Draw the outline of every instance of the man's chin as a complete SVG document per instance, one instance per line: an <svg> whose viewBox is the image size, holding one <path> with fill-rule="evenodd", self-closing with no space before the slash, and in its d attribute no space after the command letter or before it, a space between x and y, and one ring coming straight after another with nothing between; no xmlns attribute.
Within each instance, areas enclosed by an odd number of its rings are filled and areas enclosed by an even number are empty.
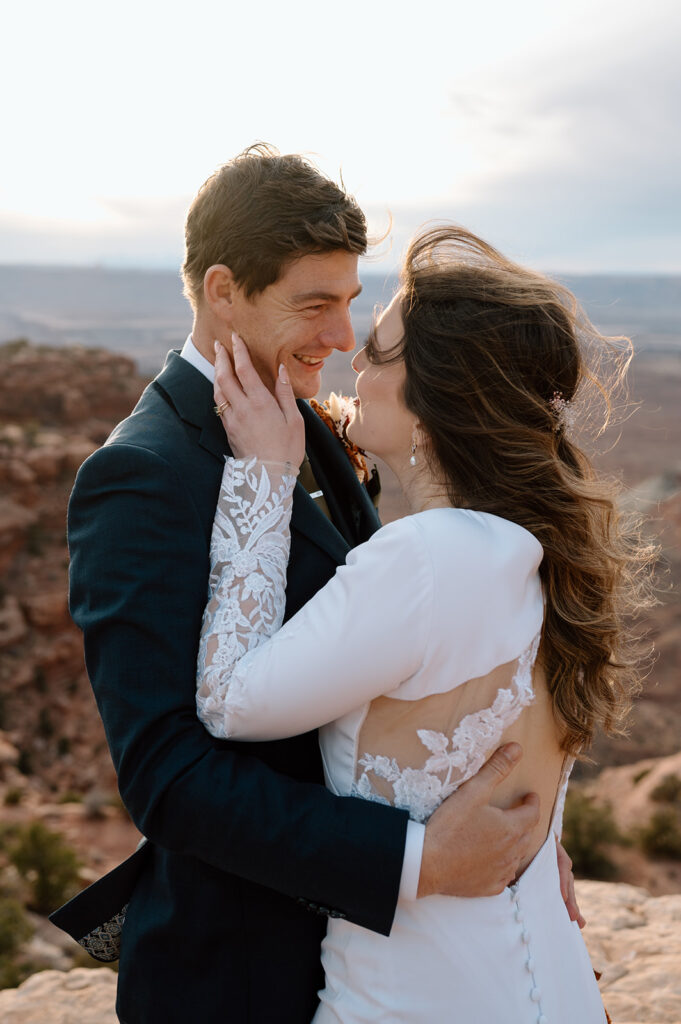
<svg viewBox="0 0 681 1024"><path fill-rule="evenodd" d="M303 381L294 379L292 385L296 399L308 400L317 396L321 388L322 382L320 373L313 375L309 375L309 379Z"/></svg>

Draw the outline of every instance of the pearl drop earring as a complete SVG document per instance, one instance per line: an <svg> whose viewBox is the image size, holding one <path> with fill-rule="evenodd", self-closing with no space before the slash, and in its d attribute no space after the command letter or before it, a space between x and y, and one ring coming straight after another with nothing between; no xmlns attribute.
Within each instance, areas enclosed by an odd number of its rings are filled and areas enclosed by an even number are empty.
<svg viewBox="0 0 681 1024"><path fill-rule="evenodd" d="M411 455L409 461L411 466L415 467L417 463L416 456L417 447L417 443L414 437L411 444Z"/></svg>

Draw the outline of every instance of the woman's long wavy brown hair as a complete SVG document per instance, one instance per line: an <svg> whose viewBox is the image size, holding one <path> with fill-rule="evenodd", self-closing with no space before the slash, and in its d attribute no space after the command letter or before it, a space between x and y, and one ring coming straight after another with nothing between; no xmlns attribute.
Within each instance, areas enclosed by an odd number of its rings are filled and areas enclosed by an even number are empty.
<svg viewBox="0 0 681 1024"><path fill-rule="evenodd" d="M653 553L616 505L617 485L598 478L587 454L573 439L599 416L602 430L611 413L613 388L622 382L631 356L631 344L626 338L606 339L595 329L567 289L541 275L517 265L470 232L452 225L425 230L409 246L402 273L403 341L388 357L404 359L406 374L404 399L426 434L430 466L442 474L451 503L498 515L524 527L541 542L545 554L540 568L546 601L541 657L565 751L576 754L587 750L599 725L608 733L621 733L639 682L639 661L631 634L630 614L651 601L650 566ZM580 421L567 430L560 399Z"/></svg>

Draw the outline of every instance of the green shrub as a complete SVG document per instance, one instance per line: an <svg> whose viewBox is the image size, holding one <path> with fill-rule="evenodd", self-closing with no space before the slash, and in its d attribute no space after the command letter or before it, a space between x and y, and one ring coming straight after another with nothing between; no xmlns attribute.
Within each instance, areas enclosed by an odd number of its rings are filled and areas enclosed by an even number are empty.
<svg viewBox="0 0 681 1024"><path fill-rule="evenodd" d="M20 964L9 959L0 958L0 990L17 987L31 975L42 969L38 966L22 961Z"/></svg>
<svg viewBox="0 0 681 1024"><path fill-rule="evenodd" d="M37 436L41 430L41 426L39 422L35 420L29 420L24 425L24 438L29 447L35 447L37 442Z"/></svg>
<svg viewBox="0 0 681 1024"><path fill-rule="evenodd" d="M649 856L681 860L681 829L678 816L672 808L666 808L655 812L652 816L647 826L639 831L639 840L642 848Z"/></svg>
<svg viewBox="0 0 681 1024"><path fill-rule="evenodd" d="M11 357L25 349L30 347L30 340L22 336L3 342L0 346L0 358Z"/></svg>
<svg viewBox="0 0 681 1024"><path fill-rule="evenodd" d="M5 806L16 806L21 803L23 796L23 790L18 787L12 787L7 790L4 797L4 802Z"/></svg>
<svg viewBox="0 0 681 1024"><path fill-rule="evenodd" d="M16 839L17 833L20 827L17 823L0 822L0 851L7 851L12 842ZM0 897L4 894L0 889Z"/></svg>
<svg viewBox="0 0 681 1024"><path fill-rule="evenodd" d="M69 790L60 795L57 802L60 804L77 803L83 803L83 795L74 791Z"/></svg>
<svg viewBox="0 0 681 1024"><path fill-rule="evenodd" d="M0 959L14 955L22 944L30 938L34 932L24 909L19 901L12 898L0 897Z"/></svg>
<svg viewBox="0 0 681 1024"><path fill-rule="evenodd" d="M0 988L14 987L20 983L26 975L26 971L14 963L14 959L22 944L30 938L33 933L33 929L21 904L18 900L0 896Z"/></svg>
<svg viewBox="0 0 681 1024"><path fill-rule="evenodd" d="M19 828L16 840L7 856L30 886L29 907L39 913L46 914L52 911L77 891L79 880L79 863L75 853L64 841L61 835L50 830L38 821Z"/></svg>
<svg viewBox="0 0 681 1024"><path fill-rule="evenodd" d="M615 878L618 870L604 848L615 843L622 843L623 839L616 825L609 805L597 803L593 798L576 789L570 789L567 796L563 822L562 843L572 860L575 875L594 879L609 880Z"/></svg>
<svg viewBox="0 0 681 1024"><path fill-rule="evenodd" d="M670 774L665 776L657 786L652 791L650 795L651 799L656 802L674 804L681 804L681 779L675 774Z"/></svg>

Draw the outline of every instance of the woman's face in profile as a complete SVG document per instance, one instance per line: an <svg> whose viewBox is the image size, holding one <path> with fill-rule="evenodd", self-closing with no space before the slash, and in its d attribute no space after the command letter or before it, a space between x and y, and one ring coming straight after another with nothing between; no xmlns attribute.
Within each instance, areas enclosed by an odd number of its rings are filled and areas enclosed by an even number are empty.
<svg viewBox="0 0 681 1024"><path fill-rule="evenodd" d="M354 417L348 428L348 437L356 444L380 457L393 468L405 464L409 460L411 441L416 418L405 406L403 396L405 370L403 361L380 363L381 353L389 353L403 338L403 324L401 310L401 294L397 293L375 324L363 349L353 358L352 365L358 375L356 383L357 400ZM370 361L369 355L378 361Z"/></svg>

